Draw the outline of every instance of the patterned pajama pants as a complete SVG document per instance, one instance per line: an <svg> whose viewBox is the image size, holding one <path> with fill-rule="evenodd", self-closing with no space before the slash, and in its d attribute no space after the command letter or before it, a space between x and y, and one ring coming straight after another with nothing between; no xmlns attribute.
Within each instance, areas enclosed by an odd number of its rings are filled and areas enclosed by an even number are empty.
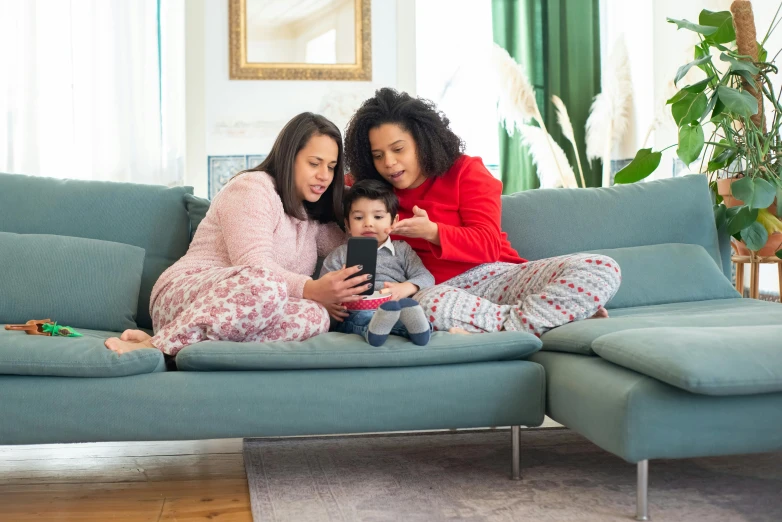
<svg viewBox="0 0 782 522"><path fill-rule="evenodd" d="M621 281L621 271L615 261L609 257L593 254L576 254L533 261L522 264L494 263L481 265L436 286L420 291L414 298L419 301L436 330L447 330L453 327L459 327L475 334L502 330L528 332L538 336L555 327L571 322L589 318L617 292Z"/></svg>
<svg viewBox="0 0 782 522"><path fill-rule="evenodd" d="M203 341L255 342L304 340L329 330L329 317L325 308L313 301L289 297L284 279L267 269L249 266L200 269L189 271L175 278L158 296L152 307L153 326L155 333L151 343L165 353L172 356L188 345Z"/></svg>

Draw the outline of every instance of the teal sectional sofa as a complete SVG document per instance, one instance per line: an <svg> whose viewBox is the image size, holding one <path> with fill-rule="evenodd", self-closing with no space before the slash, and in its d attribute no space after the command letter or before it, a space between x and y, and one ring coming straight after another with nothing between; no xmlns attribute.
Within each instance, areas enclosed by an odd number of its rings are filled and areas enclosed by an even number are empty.
<svg viewBox="0 0 782 522"><path fill-rule="evenodd" d="M22 322L37 312L79 329L86 335L79 339L43 338L0 330L0 444L177 439L347 433L512 425L512 469L518 476L519 426L540 426L544 413L638 467L638 519L648 517L647 489L649 460L781 450L782 442L782 305L740 298L729 282L729 242L716 231L705 177L693 176L613 188L529 191L503 198L503 227L523 258L534 259L577 252L606 253L622 265L624 283L607 306L612 318L574 323L550 331L541 338L509 332L466 337L437 333L428 347L421 348L394 337L380 349L370 349L355 336L332 333L301 343L202 343L184 349L172 363L151 349L118 356L102 347L104 338L128 326L151 327L147 308L150 289L158 275L185 252L192 233L208 205L190 194L190 189L0 175L0 323Z"/></svg>
<svg viewBox="0 0 782 522"><path fill-rule="evenodd" d="M728 235L715 229L711 202L705 176L694 175L666 180L594 190L551 190L520 193L503 199L503 226L524 258L536 259L580 251L603 253L616 259L622 268L623 282L617 294L607 305L611 318L569 324L542 335L543 349L529 357L547 370L547 415L607 450L638 466L637 519L648 519L647 486L650 460L724 455L782 450L782 304L743 299L730 283L730 247Z"/></svg>

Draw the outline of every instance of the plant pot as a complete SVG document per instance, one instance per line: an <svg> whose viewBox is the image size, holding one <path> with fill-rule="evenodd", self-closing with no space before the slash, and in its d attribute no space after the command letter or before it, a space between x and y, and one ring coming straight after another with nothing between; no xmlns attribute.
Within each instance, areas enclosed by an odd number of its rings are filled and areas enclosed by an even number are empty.
<svg viewBox="0 0 782 522"><path fill-rule="evenodd" d="M742 201L737 199L732 196L731 184L739 178L725 178L717 180L717 184L718 194L723 197L724 204L729 208L745 204ZM762 257L767 257L774 256L776 252L782 248L782 233L776 232L770 235L764 246L756 253ZM733 240L739 255L750 256L750 251L743 241L737 241ZM776 198L773 203L768 208L769 212L778 217L776 211L777 203Z"/></svg>

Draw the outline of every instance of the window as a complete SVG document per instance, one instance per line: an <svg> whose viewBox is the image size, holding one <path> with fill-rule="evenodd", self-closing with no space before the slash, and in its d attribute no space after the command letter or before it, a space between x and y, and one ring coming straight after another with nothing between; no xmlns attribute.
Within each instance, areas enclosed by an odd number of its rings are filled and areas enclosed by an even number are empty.
<svg viewBox="0 0 782 522"><path fill-rule="evenodd" d="M481 67L486 59L485 54L493 41L491 0L426 0L416 2L416 87L418 96L431 100L450 120L452 130L464 140L467 154L480 157L493 173L498 176L499 152L498 124L496 102L488 85L488 81Z"/></svg>
<svg viewBox="0 0 782 522"><path fill-rule="evenodd" d="M172 185L183 183L184 160L184 0L115 2L32 0L0 0L0 117L0 171L65 178L107 180Z"/></svg>

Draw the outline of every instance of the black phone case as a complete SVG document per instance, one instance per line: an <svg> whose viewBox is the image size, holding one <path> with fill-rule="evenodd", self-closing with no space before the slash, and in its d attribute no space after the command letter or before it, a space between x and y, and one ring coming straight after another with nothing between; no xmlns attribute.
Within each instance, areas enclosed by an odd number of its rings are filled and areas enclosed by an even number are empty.
<svg viewBox="0 0 782 522"><path fill-rule="evenodd" d="M373 277L367 282L373 285L359 295L372 295L374 292L374 286L376 274L376 270L378 243L376 239L372 238L354 237L348 239L346 267L362 265L363 269L351 278L369 274Z"/></svg>

